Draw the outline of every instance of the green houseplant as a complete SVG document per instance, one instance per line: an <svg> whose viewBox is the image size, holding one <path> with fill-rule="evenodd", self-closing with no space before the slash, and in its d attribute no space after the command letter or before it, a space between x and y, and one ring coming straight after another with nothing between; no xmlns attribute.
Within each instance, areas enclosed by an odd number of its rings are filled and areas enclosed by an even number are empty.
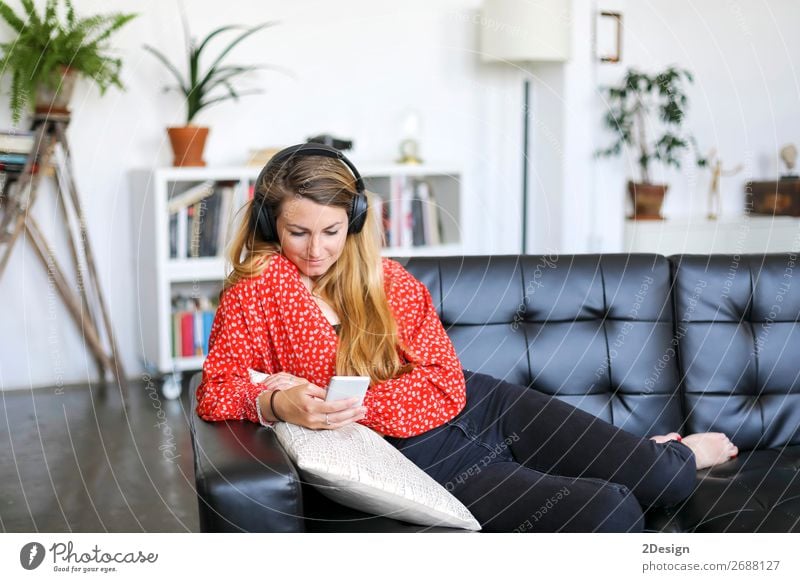
<svg viewBox="0 0 800 582"><path fill-rule="evenodd" d="M145 49L156 57L167 69L174 78L177 84L164 87L165 91L178 91L186 100L186 125L167 129L173 149L175 166L204 166L203 151L209 128L192 124L199 112L211 106L231 99L236 100L243 96L261 93L259 89L241 90L233 84L246 74L259 69L274 68L266 65L252 65L242 66L223 64L225 58L231 50L244 40L259 31L275 24L275 22L267 22L251 26L227 25L215 29L198 43L190 34L184 17L184 31L186 42L186 74L181 73L180 68L172 63L162 52L149 45L144 45ZM239 31L211 60L211 64L204 68L201 61L211 42L220 35Z"/></svg>
<svg viewBox="0 0 800 582"><path fill-rule="evenodd" d="M89 78L97 84L102 94L112 85L123 88L119 76L122 60L111 56L107 43L110 36L137 15L118 13L77 18L71 0L47 0L43 15L37 12L32 0L21 0L23 13L19 15L4 1L0 1L0 16L18 35L12 40L0 44L2 71L11 75L10 95L13 122L18 124L24 111L32 104L39 112L68 113L68 105L76 75Z"/></svg>
<svg viewBox="0 0 800 582"><path fill-rule="evenodd" d="M638 181L628 180L628 188L633 204L634 211L632 219L661 219L661 209L668 185L652 183L651 165L657 161L676 168L681 168L681 154L694 146L694 138L687 133L683 127L688 103L684 83L694 82L690 71L671 66L662 72L651 75L630 68L619 84L601 88L608 108L604 116L604 125L616 135L610 147L597 151L596 155L603 157L621 155L625 149L633 150L639 172ZM702 166L705 160L698 158L697 163Z"/></svg>

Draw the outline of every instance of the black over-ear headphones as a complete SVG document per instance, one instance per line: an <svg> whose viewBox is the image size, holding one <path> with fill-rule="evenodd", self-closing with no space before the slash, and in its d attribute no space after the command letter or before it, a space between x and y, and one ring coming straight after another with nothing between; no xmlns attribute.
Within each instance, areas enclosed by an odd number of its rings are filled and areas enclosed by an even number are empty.
<svg viewBox="0 0 800 582"><path fill-rule="evenodd" d="M298 156L323 156L340 160L349 168L355 178L356 192L352 205L348 214L348 234L361 232L366 220L368 204L363 179L354 165L341 151L327 145L316 143L304 143L285 148L274 155L260 172L256 180L256 193L253 203L251 229L258 228L261 235L266 242L279 242L276 219L263 196L259 197L258 189L267 175L283 163Z"/></svg>

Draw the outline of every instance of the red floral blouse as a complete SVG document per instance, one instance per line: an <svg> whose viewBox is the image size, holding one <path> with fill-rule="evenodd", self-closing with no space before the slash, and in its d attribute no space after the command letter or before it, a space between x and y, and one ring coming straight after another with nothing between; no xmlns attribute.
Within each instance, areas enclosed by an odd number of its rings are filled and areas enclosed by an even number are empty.
<svg viewBox="0 0 800 582"><path fill-rule="evenodd" d="M241 281L224 293L215 317L209 341L209 353L203 367L203 379L197 391L197 414L205 420L245 419L262 423L256 400L265 387L251 382L248 368L270 374L284 371L322 387L327 387L335 371L335 360L339 337L301 280L298 267L283 255L275 255L265 271L259 276ZM360 423L388 436L408 437L420 434L441 425L459 413L466 403L465 380L460 362L436 312L428 289L396 261L382 257L384 287L390 307L397 321L399 336L413 354L401 349L401 357L417 366L412 371L381 383L371 385L364 400L367 413Z"/></svg>

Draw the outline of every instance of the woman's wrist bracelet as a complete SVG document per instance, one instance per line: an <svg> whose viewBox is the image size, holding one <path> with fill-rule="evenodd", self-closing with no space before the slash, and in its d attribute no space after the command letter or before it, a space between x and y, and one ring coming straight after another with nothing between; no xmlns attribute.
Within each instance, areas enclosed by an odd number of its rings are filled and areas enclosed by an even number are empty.
<svg viewBox="0 0 800 582"><path fill-rule="evenodd" d="M272 415L277 420L275 421L286 422L277 415L274 405L274 399L275 395L280 391L275 388L270 395L269 402L270 407L270 411Z"/></svg>

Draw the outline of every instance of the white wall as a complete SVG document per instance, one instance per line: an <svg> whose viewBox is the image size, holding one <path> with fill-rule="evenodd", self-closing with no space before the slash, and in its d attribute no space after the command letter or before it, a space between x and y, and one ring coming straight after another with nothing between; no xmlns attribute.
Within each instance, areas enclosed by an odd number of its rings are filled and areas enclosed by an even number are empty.
<svg viewBox="0 0 800 582"><path fill-rule="evenodd" d="M626 67L634 67L655 71L673 63L689 69L696 79L688 91L690 102L687 124L697 139L703 154L714 146L720 154L726 168L744 164L745 170L735 176L721 179L722 215L740 215L744 208L744 184L747 179L775 179L782 170L778 153L783 145L792 142L800 146L800 37L796 33L800 20L800 4L794 0L658 0L615 1L598 0L600 7L622 7L625 21L623 63L619 65L600 65L597 70L599 83L615 82ZM601 233L599 249L615 251L621 249L624 181L635 169L630 158L602 162L597 165L595 195L602 203L597 228ZM697 168L689 159L680 171L659 169L655 177L670 184L663 215L670 217L705 215L710 171ZM595 127L595 141L601 146L609 137L600 127L598 110Z"/></svg>
<svg viewBox="0 0 800 582"><path fill-rule="evenodd" d="M464 238L469 253L516 253L520 250L521 128L522 80L528 74L534 82L529 252L618 251L621 247L626 167L624 159L594 163L592 152L607 139L600 125L602 107L595 84L617 80L628 65L652 67L675 62L696 73L689 123L704 148L715 144L728 164L748 162L747 176L771 178L776 172L777 148L800 135L797 76L799 7L792 0L754 1L715 0L693 1L569 0L573 7L573 57L566 65L533 65L527 70L481 64L477 56L480 0L338 1L259 2L228 0L222 17L219 1L187 0L191 30L199 36L222 24L280 20L280 24L247 41L231 55L231 63L275 63L294 72L291 77L265 71L252 80L267 93L210 109L197 120L213 126L205 158L210 165L242 164L250 148L287 145L323 130L354 138L354 158L379 162L394 158L403 111L416 108L423 117L422 157L457 164L464 169ZM124 61L125 92L112 90L101 99L93 85L79 84L70 135L91 238L129 376L141 372L139 327L137 322L128 170L171 163L164 126L182 123L183 111L177 96L160 92L168 73L140 47L147 41L176 58L182 53L180 23L175 3L151 0L82 0L77 7L84 14L114 10L138 12L142 15L113 39ZM20 244L0 285L0 389L84 382L94 377L93 362L29 246ZM594 6L624 9L626 26L623 65L597 65L591 48ZM688 177L671 174L666 214L702 211L708 173L690 173ZM51 202L43 195L35 212L63 260L67 259ZM740 210L742 175L723 182L724 213ZM10 126L8 111L0 107L0 126ZM3 26L0 39L11 33Z"/></svg>

